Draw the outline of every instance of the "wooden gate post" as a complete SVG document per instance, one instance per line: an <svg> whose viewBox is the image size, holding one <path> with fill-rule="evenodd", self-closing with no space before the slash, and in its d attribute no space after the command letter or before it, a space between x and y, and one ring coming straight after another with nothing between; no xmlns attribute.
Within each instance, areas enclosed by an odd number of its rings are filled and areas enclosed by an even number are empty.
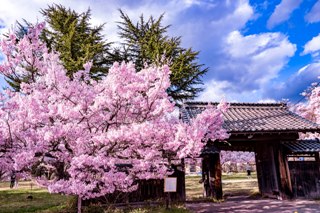
<svg viewBox="0 0 320 213"><path fill-rule="evenodd" d="M293 192L290 174L287 157L283 149L280 147L277 152L278 152L279 174L280 178L280 187L279 187L282 192L282 198L292 198L293 196Z"/></svg>
<svg viewBox="0 0 320 213"><path fill-rule="evenodd" d="M222 184L221 177L222 173L221 170L220 157L220 153L213 153L215 154L210 154L209 160L210 162L210 167L209 171L210 177L209 179L212 190L212 195L215 199L219 200L222 199L222 194L223 196L222 189Z"/></svg>
<svg viewBox="0 0 320 213"><path fill-rule="evenodd" d="M218 200L222 199L223 194L222 189L222 179L221 181L222 171L220 159L220 153L216 153L218 154L215 154L215 165L214 163L215 171L215 186L214 184L215 192L215 198Z"/></svg>

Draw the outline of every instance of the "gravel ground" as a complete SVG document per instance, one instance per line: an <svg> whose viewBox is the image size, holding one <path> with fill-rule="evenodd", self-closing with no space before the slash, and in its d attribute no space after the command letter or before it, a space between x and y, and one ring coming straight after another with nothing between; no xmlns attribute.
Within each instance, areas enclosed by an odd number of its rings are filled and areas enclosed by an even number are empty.
<svg viewBox="0 0 320 213"><path fill-rule="evenodd" d="M193 212L198 213L232 212L243 213L241 212L250 213L260 213L258 212L269 213L273 212L282 213L320 213L320 201L308 200L281 200L283 201L272 199L257 199L255 200L238 197L234 197L232 198L228 198L225 202L219 203L190 203L186 204L186 207Z"/></svg>

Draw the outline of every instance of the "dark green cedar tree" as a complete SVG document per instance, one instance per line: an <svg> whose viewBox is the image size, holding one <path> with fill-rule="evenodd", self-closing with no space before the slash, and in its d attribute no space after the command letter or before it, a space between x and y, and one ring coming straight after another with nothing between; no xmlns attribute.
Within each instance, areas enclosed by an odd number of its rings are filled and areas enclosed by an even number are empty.
<svg viewBox="0 0 320 213"><path fill-rule="evenodd" d="M80 14L73 10L67 9L63 6L54 4L46 9L41 10L42 15L43 15L48 26L43 32L42 38L46 43L49 50L55 49L54 50L60 53L60 57L67 71L67 76L72 77L73 73L79 70L83 69L83 64L89 61L94 63L90 72L92 78L98 79L102 76L107 74L108 70L112 63L109 55L110 43L107 44L102 33L104 24L94 27L90 26L91 12L89 8L86 12Z"/></svg>
<svg viewBox="0 0 320 213"><path fill-rule="evenodd" d="M199 52L195 51L190 48L183 48L181 45L181 37L170 37L167 35L167 31L170 26L162 26L163 14L156 19L152 16L147 20L145 20L143 15L141 15L139 21L135 23L120 9L121 21L118 25L119 31L119 35L122 40L121 46L114 49L113 57L115 61L132 61L135 65L138 71L146 65L154 64L159 66L165 63L169 64L172 73L170 77L171 82L171 86L168 90L168 94L174 100L178 102L196 97L199 92L203 90L200 85L202 84L201 78L208 70L208 68L204 68L203 65L198 63L198 56Z"/></svg>

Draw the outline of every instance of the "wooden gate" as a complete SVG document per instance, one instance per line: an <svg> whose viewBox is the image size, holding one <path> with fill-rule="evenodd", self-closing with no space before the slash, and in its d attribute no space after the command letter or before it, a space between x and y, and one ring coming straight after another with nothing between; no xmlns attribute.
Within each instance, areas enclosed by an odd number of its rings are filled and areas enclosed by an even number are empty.
<svg viewBox="0 0 320 213"><path fill-rule="evenodd" d="M289 165L290 173L294 196L297 197L316 198L320 198L320 179L319 162L315 161L289 161Z"/></svg>

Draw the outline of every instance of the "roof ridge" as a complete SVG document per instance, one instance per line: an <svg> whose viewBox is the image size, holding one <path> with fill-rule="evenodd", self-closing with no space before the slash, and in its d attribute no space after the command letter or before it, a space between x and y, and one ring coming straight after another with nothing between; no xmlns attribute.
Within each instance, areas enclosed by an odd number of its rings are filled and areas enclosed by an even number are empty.
<svg viewBox="0 0 320 213"><path fill-rule="evenodd" d="M262 103L244 102L226 102L232 106L266 106L283 107L287 107L287 103L283 102L277 103ZM217 105L220 103L218 102L210 102L192 101L187 101L189 102L184 102L184 105L209 105L207 104Z"/></svg>

